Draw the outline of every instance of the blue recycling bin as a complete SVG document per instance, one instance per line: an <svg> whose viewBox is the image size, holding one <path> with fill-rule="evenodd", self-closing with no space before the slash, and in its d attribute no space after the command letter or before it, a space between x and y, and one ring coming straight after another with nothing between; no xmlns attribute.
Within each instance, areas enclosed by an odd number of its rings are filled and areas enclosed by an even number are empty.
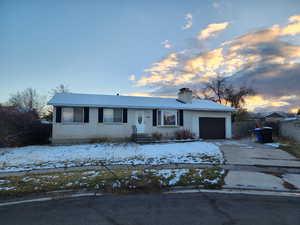
<svg viewBox="0 0 300 225"><path fill-rule="evenodd" d="M260 128L255 128L254 131L255 134L257 139L257 142L262 143L263 143L262 129Z"/></svg>

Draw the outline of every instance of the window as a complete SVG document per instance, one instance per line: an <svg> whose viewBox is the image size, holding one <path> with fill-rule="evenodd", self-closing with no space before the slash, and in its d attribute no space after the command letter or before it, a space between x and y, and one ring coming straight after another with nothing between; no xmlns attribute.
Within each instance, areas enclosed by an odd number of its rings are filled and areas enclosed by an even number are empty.
<svg viewBox="0 0 300 225"><path fill-rule="evenodd" d="M113 109L103 109L103 122L113 122Z"/></svg>
<svg viewBox="0 0 300 225"><path fill-rule="evenodd" d="M122 119L123 114L123 110L118 108L112 109L106 108L104 109L103 110L103 122L117 122L121 123L123 118Z"/></svg>
<svg viewBox="0 0 300 225"><path fill-rule="evenodd" d="M122 115L123 113L122 109L114 109L114 122L122 122Z"/></svg>
<svg viewBox="0 0 300 225"><path fill-rule="evenodd" d="M83 108L73 108L74 110L74 122L83 122L84 114L83 116L84 112L83 114Z"/></svg>
<svg viewBox="0 0 300 225"><path fill-rule="evenodd" d="M176 126L177 124L177 111L175 110L158 110L157 113L157 117L158 125L163 126Z"/></svg>
<svg viewBox="0 0 300 225"><path fill-rule="evenodd" d="M84 114L83 108L79 107L74 108L68 107L66 107L62 109L62 118L63 122L83 122Z"/></svg>

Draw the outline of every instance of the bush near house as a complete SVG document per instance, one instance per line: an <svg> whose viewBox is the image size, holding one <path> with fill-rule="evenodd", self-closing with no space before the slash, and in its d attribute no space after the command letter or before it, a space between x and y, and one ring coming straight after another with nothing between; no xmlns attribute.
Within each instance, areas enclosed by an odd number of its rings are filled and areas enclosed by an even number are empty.
<svg viewBox="0 0 300 225"><path fill-rule="evenodd" d="M30 145L41 144L45 144L49 143L49 139L51 132L51 124L42 124L37 113L34 111L21 111L13 107L5 107L1 106L0 109L0 146L5 147L21 146Z"/></svg>
<svg viewBox="0 0 300 225"><path fill-rule="evenodd" d="M189 130L188 129L184 129L182 130L176 131L175 134L175 138L179 140L186 139L193 139L195 138L195 134Z"/></svg>
<svg viewBox="0 0 300 225"><path fill-rule="evenodd" d="M162 133L158 132L154 132L153 134L152 132L152 136L153 140L158 141L162 140L163 136Z"/></svg>

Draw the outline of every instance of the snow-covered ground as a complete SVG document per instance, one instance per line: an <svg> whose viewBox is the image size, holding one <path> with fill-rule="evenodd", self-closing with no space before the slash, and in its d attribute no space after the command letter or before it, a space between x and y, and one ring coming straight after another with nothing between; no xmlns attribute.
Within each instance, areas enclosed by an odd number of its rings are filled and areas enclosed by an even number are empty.
<svg viewBox="0 0 300 225"><path fill-rule="evenodd" d="M52 168L69 167L78 166L97 165L101 162L107 164L148 164L154 165L176 163L216 163L223 162L223 156L218 146L212 143L204 142L197 142L178 143L158 144L150 144L146 145L132 144L89 144L81 145L59 146L30 146L17 148L3 149L2 154L0 154L0 172L11 171L19 171L37 169Z"/></svg>
<svg viewBox="0 0 300 225"><path fill-rule="evenodd" d="M264 145L272 147L279 148L281 146L287 146L287 144L279 143L274 143L276 142L272 143L265 143Z"/></svg>

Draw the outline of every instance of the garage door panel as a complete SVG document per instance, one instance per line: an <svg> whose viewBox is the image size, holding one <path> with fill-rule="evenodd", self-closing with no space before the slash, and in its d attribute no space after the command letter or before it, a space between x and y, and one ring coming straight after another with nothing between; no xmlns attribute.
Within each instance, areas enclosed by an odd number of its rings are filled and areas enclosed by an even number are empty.
<svg viewBox="0 0 300 225"><path fill-rule="evenodd" d="M225 118L218 118L204 117L200 117L199 120L199 130L200 138L207 139L224 139L225 137Z"/></svg>

